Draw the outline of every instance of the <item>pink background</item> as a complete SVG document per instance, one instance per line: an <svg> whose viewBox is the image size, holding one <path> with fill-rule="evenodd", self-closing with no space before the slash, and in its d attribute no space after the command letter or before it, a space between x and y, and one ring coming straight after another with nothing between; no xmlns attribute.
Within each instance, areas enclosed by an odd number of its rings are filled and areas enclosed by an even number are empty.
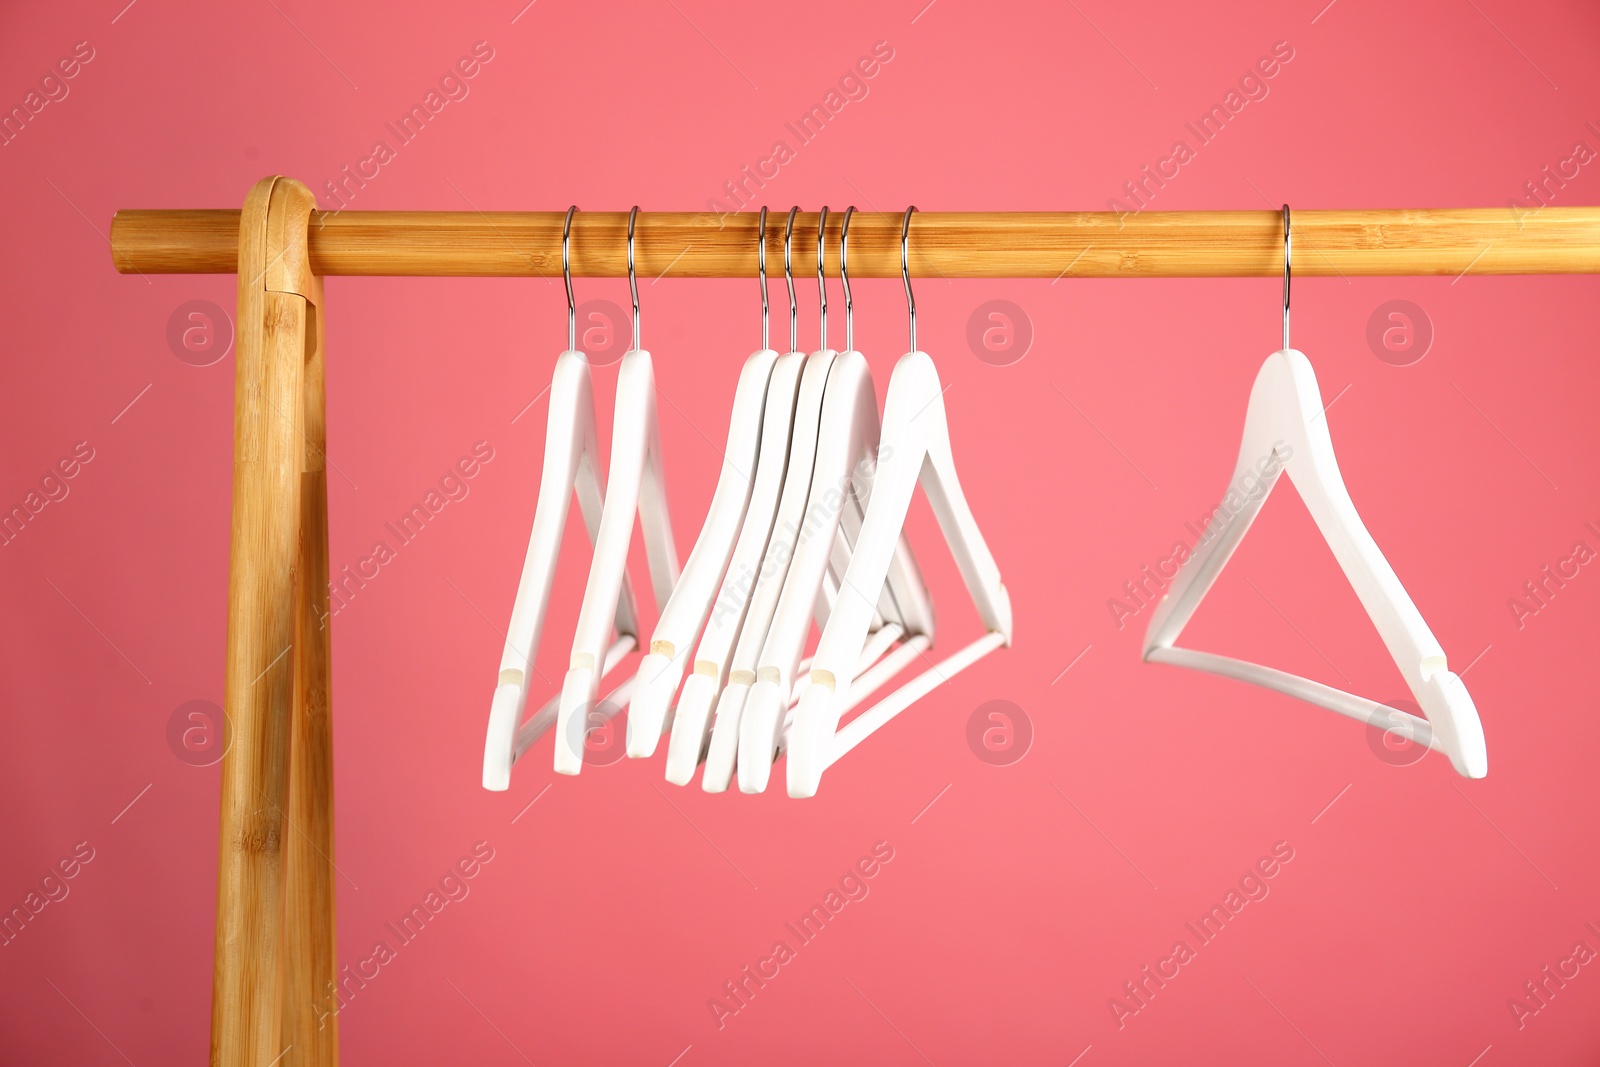
<svg viewBox="0 0 1600 1067"><path fill-rule="evenodd" d="M1594 278L1478 278L1305 279L1295 289L1294 339L1317 367L1346 481L1363 517L1475 696L1490 746L1489 778L1460 780L1441 756L1380 760L1361 725L1264 690L1139 661L1145 612L1119 631L1106 605L1223 493L1255 369L1279 341L1275 280L921 282L921 338L946 380L959 466L1015 602L1017 640L899 718L829 772L812 802L667 786L660 756L554 778L546 740L498 795L479 787L484 726L540 470L545 407L534 404L566 339L559 281L332 279L327 288L332 559L352 564L478 440L495 459L334 622L340 959L355 963L480 840L494 850L469 889L347 1003L339 1021L349 1062L884 1063L1592 1063L1600 1049L1600 966L1584 966L1521 1024L1507 1001L1600 936L1595 645L1600 578L1586 567L1520 628L1507 600L1596 533ZM181 703L222 700L233 359L193 367L168 348L168 320L186 300L234 301L232 276L118 276L105 233L117 208L234 207L262 174L291 174L319 191L481 40L494 59L351 203L361 209L698 209L756 161L879 40L894 58L759 194L769 205L889 210L1101 209L1281 40L1294 58L1154 199L1157 208L1504 206L1581 142L1600 148L1600 17L1590 4L1426 4L1027 5L825 2L787 10L686 0L608 9L550 1L329 7L301 0L235 5L13 5L0 20L0 103L9 110L82 40L95 56L0 154L8 385L0 394L0 504L12 508L84 440L94 457L0 555L2 907L17 907L81 841L94 857L0 955L0 1061L199 1063L208 1033L219 771L177 759L166 728ZM1398 674L1291 489L1276 496L1185 638L1386 699L1405 694ZM738 365L759 339L753 284L644 281L644 343L656 354L676 537L687 551L709 498ZM721 1027L709 1004L880 841L894 852L856 900ZM1294 856L1223 932L1121 1026L1109 1004L1280 841ZM859 283L857 338L882 382L906 341L897 282ZM979 630L922 502L911 529L953 649ZM1036 735L1020 762L992 767L968 749L968 718L990 699L1018 704ZM1421 306L1435 337L1420 363L1390 366L1367 345L1368 317L1393 298ZM990 366L967 345L968 317L993 298L1021 306L1035 337L1019 363ZM558 677L588 556L573 529L541 666ZM1551 195L1561 205L1600 202L1600 167L1591 162ZM624 281L578 281L579 299L627 300ZM801 285L804 345L816 338L814 287ZM616 373L596 371L604 425Z"/></svg>

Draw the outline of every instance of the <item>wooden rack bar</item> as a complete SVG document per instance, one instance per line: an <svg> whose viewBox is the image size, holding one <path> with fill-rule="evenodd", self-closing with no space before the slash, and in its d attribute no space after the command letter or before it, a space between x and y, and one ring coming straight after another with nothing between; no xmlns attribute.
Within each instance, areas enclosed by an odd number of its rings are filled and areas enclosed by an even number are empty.
<svg viewBox="0 0 1600 1067"><path fill-rule="evenodd" d="M923 277L1229 277L1277 275L1283 268L1281 213L1267 211L915 213L909 240L911 274ZM1600 273L1600 207L1498 208L1337 210L1295 210L1292 214L1294 271L1299 276L1329 276ZM560 276L562 212L312 212L308 230L310 269L316 276ZM114 264L123 273L233 273L238 267L239 210L132 210L117 213L110 228ZM636 229L636 269L641 277L755 277L757 214L639 213ZM574 219L571 244L573 274L588 277L626 276L626 212L579 212ZM900 213L856 212L851 225L850 269L852 277L896 277L900 271ZM793 245L795 274L815 274L817 212L796 218ZM773 210L767 224L769 277L781 275L785 210ZM830 273L837 274L840 211L830 212L825 254Z"/></svg>

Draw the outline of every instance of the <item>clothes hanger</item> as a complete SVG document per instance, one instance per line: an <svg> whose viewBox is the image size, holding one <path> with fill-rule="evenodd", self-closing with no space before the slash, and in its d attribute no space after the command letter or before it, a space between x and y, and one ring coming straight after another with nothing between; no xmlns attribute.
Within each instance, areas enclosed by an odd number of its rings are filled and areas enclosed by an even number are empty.
<svg viewBox="0 0 1600 1067"><path fill-rule="evenodd" d="M848 294L848 223L850 208L841 231L842 280L847 296L847 350L836 359L830 374L806 520L807 528L832 535L828 524L838 524L852 494L871 511L875 467L889 450L881 449L876 393L864 357L853 348L852 302ZM779 742L785 715L810 625L807 608L814 597L825 566L825 539L814 537L800 539L762 652L757 677L740 726L738 761L740 788L747 793L764 791ZM891 555L885 577L869 585L851 586L848 569L839 595L842 602L854 601L869 612L865 623L871 627L874 614L891 616L891 642L911 634L931 640L934 613L922 578L898 525L890 534ZM864 646L858 644L849 668L853 672ZM902 648L895 653L903 658L918 654Z"/></svg>
<svg viewBox="0 0 1600 1067"><path fill-rule="evenodd" d="M762 347L746 360L737 384L721 470L704 525L654 629L648 654L641 660L628 708L626 738L629 757L648 757L654 753L665 723L669 704L682 679L691 644L707 620L745 519L753 488L764 428L764 414L777 355L770 347L765 242L767 209L762 207L758 227L758 257L762 302Z"/></svg>
<svg viewBox="0 0 1600 1067"><path fill-rule="evenodd" d="M558 711L554 770L571 776L581 772L586 734L618 711L620 693L603 702L598 700L599 680L609 668L607 647L614 612L625 583L628 552L636 513L639 519L657 605L666 604L681 572L670 526L662 467L652 358L640 345L640 316L634 258L634 235L638 206L630 211L627 235L628 272L633 313L633 344L620 361L606 501L602 511L593 558L575 632L569 669L564 679ZM627 636L637 642L637 628Z"/></svg>
<svg viewBox="0 0 1600 1067"><path fill-rule="evenodd" d="M529 677L533 672L571 499L576 494L590 542L598 537L604 501L590 368L585 355L576 348L576 315L570 268L570 234L575 205L567 212L563 228L563 272L568 308L568 348L558 356L550 388L544 459L533 525L506 638L486 736L483 783L487 790L508 790L512 764L556 721L559 695L524 723ZM638 631L632 586L625 577L613 612L618 639L607 652L604 670L609 671L633 645Z"/></svg>
<svg viewBox="0 0 1600 1067"><path fill-rule="evenodd" d="M713 707L726 682L732 655L757 583L775 522L785 478L805 356L798 348L798 318L791 258L794 220L799 207L790 210L785 228L784 267L789 303L789 351L775 363L766 397L759 454L755 466L755 479L743 524L696 651L694 669L684 684L672 722L665 776L669 783L687 785L704 755L709 736ZM768 329L764 245L758 260L762 280L764 340Z"/></svg>
<svg viewBox="0 0 1600 1067"><path fill-rule="evenodd" d="M886 392L881 444L867 512L838 601L821 637L787 737L787 784L790 797L814 796L824 770L905 708L987 654L1012 642L1011 604L995 562L973 516L956 473L941 385L931 359L917 348L915 308L908 267L908 237L912 207L906 210L902 227L902 273L909 311L910 351L897 362ZM926 629L912 630L905 644L864 674L858 669L873 607L872 592L891 580L907 511L920 483L988 633L920 674L838 729L840 717L922 653L933 637L931 610L926 614ZM764 736L751 740L751 756L755 757Z"/></svg>
<svg viewBox="0 0 1600 1067"><path fill-rule="evenodd" d="M847 485L847 504L840 509L840 528L842 536L836 540L823 592L830 606L834 603L840 582L848 566L850 552L841 552L841 547L856 543L865 513L866 495L870 492L872 463L866 461L859 476L853 474ZM882 589L872 627L875 634L888 622L900 623L900 628L893 636L905 633L906 625L894 592L900 589L909 609L931 613L932 609L907 547L902 546L891 581ZM852 205L847 208L842 219L840 249L840 274L846 314L846 354L855 352L853 341L853 297L848 272L848 239L851 218L857 209ZM819 614L815 619L819 630L826 625L826 615ZM912 620L912 625L918 625L920 620Z"/></svg>
<svg viewBox="0 0 1600 1067"><path fill-rule="evenodd" d="M1283 348L1267 358L1257 376L1250 397L1239 459L1229 488L1260 479L1229 523L1185 560L1151 618L1144 642L1144 660L1199 669L1269 688L1396 733L1445 755L1460 775L1479 779L1487 773L1486 744L1474 703L1459 677L1447 669L1446 655L1356 512L1337 465L1315 374L1307 358L1289 345L1290 211L1283 206L1285 237ZM1401 672L1425 718L1272 668L1215 654L1175 647L1176 640L1225 566L1283 472L1289 476Z"/></svg>

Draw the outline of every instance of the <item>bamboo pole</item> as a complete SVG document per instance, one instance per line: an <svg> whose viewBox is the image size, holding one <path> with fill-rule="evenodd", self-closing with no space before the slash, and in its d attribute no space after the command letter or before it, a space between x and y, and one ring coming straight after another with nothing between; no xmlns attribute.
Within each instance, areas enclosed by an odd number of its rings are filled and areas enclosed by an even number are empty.
<svg viewBox="0 0 1600 1067"><path fill-rule="evenodd" d="M290 794L293 725L298 683L321 666L300 663L295 647L298 561L303 561L301 497L306 455L305 378L308 334L315 345L315 325L308 322L312 281L304 270L305 224L313 202L309 191L297 182L268 178L255 185L247 199L237 261L239 302L236 365L233 492L224 706L231 733L222 763L217 901L210 1062L215 1065L265 1067L284 1056L282 1017L285 971L285 893L291 879L285 859L295 851L285 839L295 831ZM310 936L325 939L331 953L332 923Z"/></svg>
<svg viewBox="0 0 1600 1067"><path fill-rule="evenodd" d="M1139 213L915 213L910 229L910 273L923 277L1228 277L1276 275L1283 267L1282 219L1278 211L1196 211ZM1292 213L1294 270L1300 276L1600 273L1600 207L1506 208L1390 210L1296 210ZM312 212L309 230L310 269L317 275L498 276L560 276L562 212ZM111 223L111 245L115 267L125 273L228 273L236 269L239 212L228 210L119 211ZM757 214L640 213L636 231L637 272L644 277L755 277ZM626 212L579 212L574 220L571 246L574 275L619 278L626 275ZM856 212L851 225L851 277L895 277L900 273L900 213ZM793 246L797 273L815 271L817 213L801 213L796 219ZM772 211L767 222L768 263L780 267L786 211ZM837 274L839 210L829 213L826 255L830 272Z"/></svg>
<svg viewBox="0 0 1600 1067"><path fill-rule="evenodd" d="M338 1059L335 891L329 575L325 438L325 312L321 280L311 277L307 302L306 353L303 386L303 456L300 495L300 525L295 590L294 713L291 746L288 818L292 826L285 842L285 961L281 1040L288 1051L279 1067L336 1067Z"/></svg>

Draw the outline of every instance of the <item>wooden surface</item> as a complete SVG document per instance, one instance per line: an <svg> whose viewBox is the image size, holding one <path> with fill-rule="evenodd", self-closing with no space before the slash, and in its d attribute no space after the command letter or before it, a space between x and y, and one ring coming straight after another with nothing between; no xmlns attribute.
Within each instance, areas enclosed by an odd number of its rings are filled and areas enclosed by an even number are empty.
<svg viewBox="0 0 1600 1067"><path fill-rule="evenodd" d="M1116 213L916 213L910 228L911 273L924 277L1114 277L1271 276L1282 272L1282 218L1277 210ZM1555 207L1517 211L1505 207L1411 210L1293 210L1294 270L1300 276L1600 273L1600 207ZM562 212L312 212L308 268L318 275L560 276ZM124 273L227 273L236 269L238 212L225 210L119 211L111 225L113 263ZM757 213L729 215L641 212L636 229L636 265L640 277L755 277ZM626 212L579 212L574 218L571 247L575 276L625 276ZM899 276L900 213L856 212L851 224L851 277ZM816 213L801 213L796 221L793 249L796 276L815 277ZM781 279L785 210L774 207L767 224L769 277ZM836 273L841 209L829 214L826 256L830 273Z"/></svg>
<svg viewBox="0 0 1600 1067"><path fill-rule="evenodd" d="M331 657L328 582L329 578L324 387L324 312L320 279L310 278L303 392L303 453L300 498L300 528L295 607L295 694L289 775L291 830L286 840L285 963L281 1040L286 1050L279 1067L334 1067L337 1063L337 996L330 986L337 981L335 944L335 860L330 672Z"/></svg>
<svg viewBox="0 0 1600 1067"><path fill-rule="evenodd" d="M210 1059L215 1065L267 1065L280 1060L284 964L283 943L286 837L289 833L291 729L296 702L296 576L300 537L300 499L305 455L303 385L307 350L308 302L305 295L268 289L268 276L305 292L311 279L292 276L297 257L283 247L300 239L313 201L306 187L284 179L265 179L252 188L243 211L238 253L239 309L237 326L234 466L224 710L232 733L222 763L217 904Z"/></svg>

